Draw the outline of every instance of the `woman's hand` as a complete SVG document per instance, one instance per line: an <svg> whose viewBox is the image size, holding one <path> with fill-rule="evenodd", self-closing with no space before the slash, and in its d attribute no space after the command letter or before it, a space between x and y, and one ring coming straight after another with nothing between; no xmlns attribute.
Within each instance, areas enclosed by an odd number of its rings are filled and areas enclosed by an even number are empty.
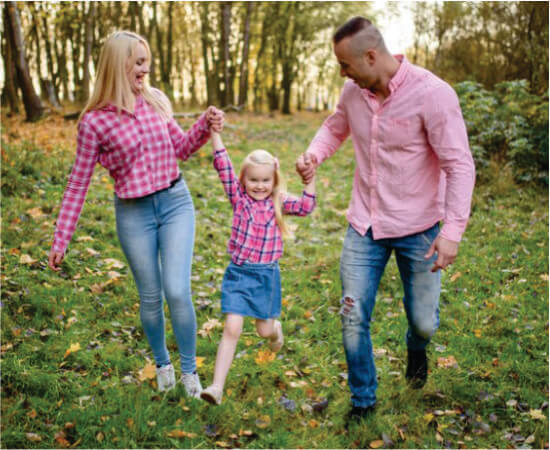
<svg viewBox="0 0 550 450"><path fill-rule="evenodd" d="M211 130L212 131L220 133L223 129L224 121L224 112L221 110L213 106L209 106L206 111L206 119Z"/></svg>
<svg viewBox="0 0 550 450"><path fill-rule="evenodd" d="M51 269L55 271L59 271L60 269L59 265L60 265L64 258L64 254L60 252L57 252L52 249L49 255L48 264Z"/></svg>

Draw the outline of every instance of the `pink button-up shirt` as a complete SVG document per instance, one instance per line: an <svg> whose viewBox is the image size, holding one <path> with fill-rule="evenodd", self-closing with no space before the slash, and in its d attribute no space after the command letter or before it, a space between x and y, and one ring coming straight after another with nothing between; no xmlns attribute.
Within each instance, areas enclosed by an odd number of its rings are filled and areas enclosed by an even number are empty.
<svg viewBox="0 0 550 450"><path fill-rule="evenodd" d="M115 183L115 192L119 198L135 198L142 197L168 187L180 173L176 158L185 160L208 140L210 133L204 113L188 132L184 132L173 118L168 122L162 119L151 105L138 95L133 114L123 111L118 114L116 108L110 105L98 110L91 110L83 116L78 127L76 158L67 185L57 221L52 250L64 253L73 234L84 203L96 163L99 163L108 170Z"/></svg>
<svg viewBox="0 0 550 450"><path fill-rule="evenodd" d="M225 149L214 151L214 166L218 173L233 208L233 219L231 236L228 243L228 251L234 263L240 265L247 262L266 264L276 261L282 256L283 246L281 231L276 221L273 201L271 197L264 200L254 200L248 195L236 176L229 155ZM312 212L315 206L315 196L304 191L300 199L285 193L282 203L282 214L304 216Z"/></svg>
<svg viewBox="0 0 550 450"><path fill-rule="evenodd" d="M361 88L350 80L345 83L335 112L326 119L306 151L315 155L319 163L332 155L351 133L356 162L352 195L347 214L350 225L363 236L371 226L374 239L401 237L420 232L443 220L444 224L440 233L442 237L455 242L460 241L468 220L475 177L475 168L469 147L467 133L456 93L449 85L430 72L409 63L403 55L397 55L400 67L389 83L390 95L381 103L371 91Z"/></svg>

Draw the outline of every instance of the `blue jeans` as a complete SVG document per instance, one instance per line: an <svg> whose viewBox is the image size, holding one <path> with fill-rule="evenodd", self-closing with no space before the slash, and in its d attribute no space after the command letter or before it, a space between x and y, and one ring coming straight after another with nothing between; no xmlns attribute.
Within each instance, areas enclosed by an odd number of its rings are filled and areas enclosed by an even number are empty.
<svg viewBox="0 0 550 450"><path fill-rule="evenodd" d="M171 362L166 345L163 300L163 292L168 304L172 325L180 355L182 373L193 373L196 368L196 317L191 298L190 278L194 241L194 209L192 199L185 181L182 179L173 186L145 197L134 199L120 199L115 195L116 222L118 237L133 274L140 297L140 316L142 324L157 365L165 365Z"/></svg>
<svg viewBox="0 0 550 450"><path fill-rule="evenodd" d="M404 296L403 300L409 326L406 335L407 347L412 350L423 350L439 325L439 300L441 279L440 272L430 272L436 257L425 260L424 256L439 233L439 223L423 232L403 237L374 240L370 228L363 237L349 225L342 250L340 274L343 292L341 313L343 330L343 340L348 367L348 382L352 395L352 405L364 407L374 405L376 398L377 379L370 333L370 324L379 282L392 251L394 250L404 289Z"/></svg>

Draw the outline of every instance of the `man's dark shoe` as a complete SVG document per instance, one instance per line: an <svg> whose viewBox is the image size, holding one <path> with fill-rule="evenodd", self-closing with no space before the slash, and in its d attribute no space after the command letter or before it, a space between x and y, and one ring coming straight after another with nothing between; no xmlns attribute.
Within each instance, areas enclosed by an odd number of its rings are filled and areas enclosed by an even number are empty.
<svg viewBox="0 0 550 450"><path fill-rule="evenodd" d="M352 406L352 409L348 412L346 422L346 426L345 424L346 429L353 423L357 423L361 421L361 419L366 418L372 414L373 414L375 410L375 405L370 405L372 406L364 407L356 406Z"/></svg>
<svg viewBox="0 0 550 450"><path fill-rule="evenodd" d="M408 361L406 373L406 378L413 389L421 389L425 384L427 379L428 367L428 362L425 350L412 350L408 349Z"/></svg>

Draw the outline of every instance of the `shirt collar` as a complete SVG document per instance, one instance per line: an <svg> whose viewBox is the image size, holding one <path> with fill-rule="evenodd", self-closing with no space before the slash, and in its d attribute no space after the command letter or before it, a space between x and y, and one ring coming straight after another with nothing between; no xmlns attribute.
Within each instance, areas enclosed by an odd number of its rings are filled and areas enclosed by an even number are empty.
<svg viewBox="0 0 550 450"><path fill-rule="evenodd" d="M398 70L390 80L388 86L391 93L397 90L399 86L403 83L410 68L410 64L404 55L400 54L394 55L394 56L400 63Z"/></svg>
<svg viewBox="0 0 550 450"><path fill-rule="evenodd" d="M138 108L142 106L144 102L142 95L138 95L135 102L134 109L134 114L131 113L121 108L121 112L131 115L134 115ZM106 111L115 112L117 111L117 108L114 104L110 103L101 108L101 109Z"/></svg>

